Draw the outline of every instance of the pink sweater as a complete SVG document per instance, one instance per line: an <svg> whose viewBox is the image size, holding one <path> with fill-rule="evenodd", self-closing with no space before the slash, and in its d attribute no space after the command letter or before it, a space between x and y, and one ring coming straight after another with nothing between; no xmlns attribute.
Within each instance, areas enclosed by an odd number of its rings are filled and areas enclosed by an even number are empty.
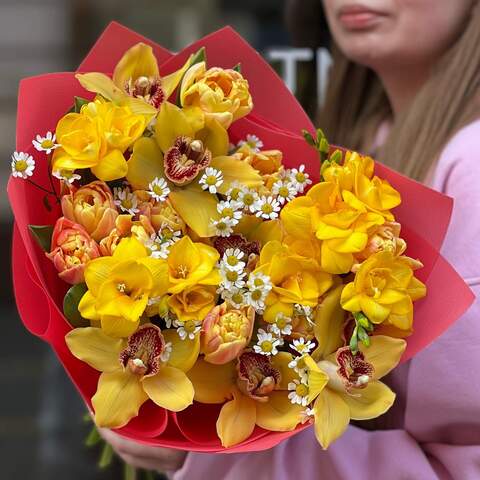
<svg viewBox="0 0 480 480"><path fill-rule="evenodd" d="M173 474L173 480L207 479L212 480L268 480L306 480L315 479L338 480L435 480L439 479L478 480L480 475L480 304L478 298L468 312L440 338L409 362L399 367L390 375L388 382L397 394L396 404L386 415L369 424L369 431L351 425L345 435L324 452L320 449L311 427L270 450L258 453L222 455L189 453L182 469ZM453 216L442 253L463 277L478 297L480 288L480 120L467 126L457 133L443 151L430 186L455 198Z"/></svg>

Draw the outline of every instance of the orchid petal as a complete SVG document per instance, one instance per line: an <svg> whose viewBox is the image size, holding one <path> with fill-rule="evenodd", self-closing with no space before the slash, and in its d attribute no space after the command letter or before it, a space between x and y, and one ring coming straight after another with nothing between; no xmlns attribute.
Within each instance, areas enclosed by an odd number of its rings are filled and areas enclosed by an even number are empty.
<svg viewBox="0 0 480 480"><path fill-rule="evenodd" d="M359 347L365 357L366 361L373 365L374 369L374 379L376 380L381 378L386 375L397 366L405 350L407 345L405 340L382 335L375 335L370 337L370 344L367 348L362 342Z"/></svg>
<svg viewBox="0 0 480 480"><path fill-rule="evenodd" d="M292 431L300 423L301 417L301 413L304 408L300 405L292 404L286 392L275 391L270 394L267 402L257 402L257 413L256 424L264 429L272 431Z"/></svg>
<svg viewBox="0 0 480 480"><path fill-rule="evenodd" d="M151 182L156 178L164 178L164 171L163 156L162 152L153 138L147 137L143 137L136 141L133 147L133 152L127 163L128 169L126 177L127 180L134 190L148 190Z"/></svg>
<svg viewBox="0 0 480 480"><path fill-rule="evenodd" d="M214 158L211 162L210 166L222 172L223 178L223 182L218 189L220 193L225 195L233 182L238 182L243 186L254 188L261 186L263 182L262 178L258 172L249 163L230 156L220 156Z"/></svg>
<svg viewBox="0 0 480 480"><path fill-rule="evenodd" d="M184 372L188 372L196 363L200 350L200 336L196 334L193 340L187 337L183 340L181 339L175 329L162 330L162 333L166 343L171 343L172 347L172 350L167 364Z"/></svg>

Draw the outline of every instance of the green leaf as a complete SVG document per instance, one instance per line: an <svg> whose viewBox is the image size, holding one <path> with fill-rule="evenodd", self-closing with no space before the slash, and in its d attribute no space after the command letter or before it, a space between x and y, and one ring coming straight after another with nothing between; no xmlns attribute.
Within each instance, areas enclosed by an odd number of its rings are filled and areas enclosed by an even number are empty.
<svg viewBox="0 0 480 480"><path fill-rule="evenodd" d="M29 228L35 239L41 248L46 252L50 252L51 246L51 240L53 232L54 227L52 225L40 226L33 225L29 225Z"/></svg>
<svg viewBox="0 0 480 480"><path fill-rule="evenodd" d="M338 164L340 164L343 156L341 151L340 150L336 150L330 155L329 160L330 162L334 162Z"/></svg>
<svg viewBox="0 0 480 480"><path fill-rule="evenodd" d="M85 445L88 447L92 447L98 444L102 439L96 427L94 425L85 440Z"/></svg>
<svg viewBox="0 0 480 480"><path fill-rule="evenodd" d="M90 326L90 322L86 319L81 316L78 310L78 305L81 299L88 289L85 283L80 283L82 284L73 285L67 292L64 298L63 307L64 314L72 326L76 328L81 327L85 327Z"/></svg>
<svg viewBox="0 0 480 480"><path fill-rule="evenodd" d="M113 457L113 449L110 444L106 443L105 443L99 460L99 464L98 464L101 469L103 469L107 468L111 464Z"/></svg>
<svg viewBox="0 0 480 480"><path fill-rule="evenodd" d="M90 102L91 101L82 97L75 96L74 99L74 104L71 108L68 113L80 113L81 107L86 104Z"/></svg>
<svg viewBox="0 0 480 480"><path fill-rule="evenodd" d="M239 63L233 67L233 70L239 73L243 72L242 71L241 63Z"/></svg>
<svg viewBox="0 0 480 480"><path fill-rule="evenodd" d="M312 135L306 130L302 130L302 134L306 141L309 145L315 147L316 145L315 141Z"/></svg>

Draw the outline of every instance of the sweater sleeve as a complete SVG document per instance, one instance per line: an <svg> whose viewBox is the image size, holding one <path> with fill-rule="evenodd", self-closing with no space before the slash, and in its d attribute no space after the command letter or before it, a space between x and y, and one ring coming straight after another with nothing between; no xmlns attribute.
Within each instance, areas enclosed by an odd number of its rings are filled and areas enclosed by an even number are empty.
<svg viewBox="0 0 480 480"><path fill-rule="evenodd" d="M478 480L480 476L480 377L477 372L480 360L480 235L480 124L478 120L458 132L445 148L439 160L433 180L433 187L453 197L455 201L452 219L442 253L463 277L477 296L475 303L452 327L410 362L406 384L403 429L369 431L350 426L346 433L325 452L320 449L310 428L269 451L248 454L214 455L190 453L182 469L173 476L174 480L197 478L208 478L212 480L238 480L246 478L284 480L289 479L368 480L379 478L394 480Z"/></svg>

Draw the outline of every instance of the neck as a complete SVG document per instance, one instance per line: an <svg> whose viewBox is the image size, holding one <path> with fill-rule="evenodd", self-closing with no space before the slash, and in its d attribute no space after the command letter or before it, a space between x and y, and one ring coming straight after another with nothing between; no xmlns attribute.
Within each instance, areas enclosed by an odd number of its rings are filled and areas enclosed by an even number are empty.
<svg viewBox="0 0 480 480"><path fill-rule="evenodd" d="M408 67L401 67L397 68L389 66L384 69L376 69L376 72L380 79L385 89L391 105L394 118L409 107L414 98L429 77L429 69L423 65L419 69L412 66Z"/></svg>

